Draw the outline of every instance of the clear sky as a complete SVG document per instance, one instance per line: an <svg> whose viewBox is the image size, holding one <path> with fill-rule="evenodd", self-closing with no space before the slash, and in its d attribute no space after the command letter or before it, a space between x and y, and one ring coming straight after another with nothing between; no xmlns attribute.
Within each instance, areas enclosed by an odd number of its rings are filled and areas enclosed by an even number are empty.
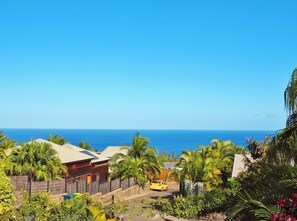
<svg viewBox="0 0 297 221"><path fill-rule="evenodd" d="M0 2L0 69L1 83L0 128L88 128L111 129L196 129L273 130L285 127L286 114L283 101L283 93L293 69L297 66L297 1L249 0L218 1L180 0L108 0L104 1L48 0L14 0Z"/></svg>

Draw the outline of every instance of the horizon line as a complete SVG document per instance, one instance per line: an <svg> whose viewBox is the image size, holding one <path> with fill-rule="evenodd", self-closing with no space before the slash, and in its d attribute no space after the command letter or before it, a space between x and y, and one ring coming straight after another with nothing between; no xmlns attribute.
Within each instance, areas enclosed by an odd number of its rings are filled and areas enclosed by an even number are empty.
<svg viewBox="0 0 297 221"><path fill-rule="evenodd" d="M18 127L20 128L12 127L8 127L4 128L0 127L0 130L14 129L15 130L59 130L136 130L134 131L143 130L141 131L150 130L156 130L163 131L167 130L176 131L218 131L277 131L282 129L182 129L174 128L176 129L158 128L134 128L50 128L24 127Z"/></svg>

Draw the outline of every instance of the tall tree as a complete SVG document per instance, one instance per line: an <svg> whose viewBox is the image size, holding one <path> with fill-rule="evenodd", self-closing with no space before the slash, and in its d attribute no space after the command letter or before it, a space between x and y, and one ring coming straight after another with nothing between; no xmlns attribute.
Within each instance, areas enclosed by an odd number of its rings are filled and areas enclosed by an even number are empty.
<svg viewBox="0 0 297 221"><path fill-rule="evenodd" d="M6 169L8 173L16 175L25 175L29 174L34 180L49 180L60 179L62 175L66 173L66 168L62 164L60 159L58 158L57 153L51 146L50 144L46 143L40 143L33 141L28 143L22 143L20 147L14 148L11 154L8 158L10 162L9 166Z"/></svg>
<svg viewBox="0 0 297 221"><path fill-rule="evenodd" d="M286 89L285 90L284 95L285 107L289 113L290 114L291 114L296 111L297 107L296 99L297 97L297 69L296 67L292 73L291 77Z"/></svg>
<svg viewBox="0 0 297 221"><path fill-rule="evenodd" d="M56 144L61 145L67 144L68 143L63 137L56 135L54 135L50 134L48 141L49 141Z"/></svg>
<svg viewBox="0 0 297 221"><path fill-rule="evenodd" d="M285 90L284 95L285 107L290 115L288 117L287 121L286 128L279 130L273 138L269 149L267 153L267 160L273 163L282 164L284 163L289 164L297 164L297 114L296 109L297 111L297 105L296 101L297 97L297 67L293 72L291 76L290 80Z"/></svg>
<svg viewBox="0 0 297 221"><path fill-rule="evenodd" d="M157 154L155 148L149 146L149 140L146 138L141 136L137 133L134 137L131 146L124 146L120 149L124 150L128 150L126 155L121 153L116 154L113 159L113 163L111 166L112 170L112 177L121 177L119 178L135 177L139 185L143 186L148 180L152 180L154 176L160 173L161 164L158 160Z"/></svg>
<svg viewBox="0 0 297 221"><path fill-rule="evenodd" d="M195 183L196 182L204 182L204 187L208 190L215 186L221 185L225 185L227 181L228 177L230 177L235 153L244 153L246 152L243 147L235 146L232 142L228 141L222 141L214 139L211 145L207 146L200 146L200 151L196 150L187 150L182 153L178 167L182 169L182 173L181 180L188 179Z"/></svg>

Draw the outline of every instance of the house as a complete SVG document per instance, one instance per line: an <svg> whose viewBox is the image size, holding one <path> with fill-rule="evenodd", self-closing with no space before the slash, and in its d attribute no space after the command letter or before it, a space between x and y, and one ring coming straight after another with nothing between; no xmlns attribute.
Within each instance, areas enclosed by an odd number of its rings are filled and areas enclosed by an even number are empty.
<svg viewBox="0 0 297 221"><path fill-rule="evenodd" d="M233 167L232 172L232 177L237 177L239 173L246 170L247 169L245 165L245 160L247 159L252 162L253 162L253 157L252 159L251 154L235 154L234 159Z"/></svg>
<svg viewBox="0 0 297 221"><path fill-rule="evenodd" d="M109 146L103 150L100 155L105 157L109 159L112 159L114 155L118 153L123 153L121 154L127 155L127 151L126 149L122 150L121 148L123 147L120 146Z"/></svg>
<svg viewBox="0 0 297 221"><path fill-rule="evenodd" d="M89 179L88 182L93 182L100 180L100 183L105 182L108 180L109 161L110 159L95 152L81 148L71 144L67 143L68 144L63 145L63 147L82 153L89 156L93 158L91 161L91 166L92 170L91 175L91 181Z"/></svg>
<svg viewBox="0 0 297 221"><path fill-rule="evenodd" d="M70 144L60 145L51 142L40 138L35 140L36 142L41 143L46 143L50 144L52 148L56 150L59 157L63 165L67 167L68 174L67 178L67 182L72 182L76 180L85 180L89 183L97 181L101 183L107 181L108 171L108 163L109 159L92 152Z"/></svg>

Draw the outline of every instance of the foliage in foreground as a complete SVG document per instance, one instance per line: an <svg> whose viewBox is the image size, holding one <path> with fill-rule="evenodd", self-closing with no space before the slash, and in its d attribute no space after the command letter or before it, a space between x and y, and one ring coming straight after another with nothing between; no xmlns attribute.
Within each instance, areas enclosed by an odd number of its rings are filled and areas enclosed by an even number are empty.
<svg viewBox="0 0 297 221"><path fill-rule="evenodd" d="M37 193L32 196L31 199L25 194L25 200L22 204L16 216L21 220L29 218L31 220L43 220L56 221L60 220L71 221L105 221L105 215L103 209L102 204L95 201L92 197L87 194L82 195L63 202L58 204L50 200L50 195L46 193Z"/></svg>
<svg viewBox="0 0 297 221"><path fill-rule="evenodd" d="M13 186L10 181L10 180L6 175L2 169L0 169L0 178L1 176L0 183L0 220L9 220L6 218L12 217L14 212L14 205L13 207L15 200L16 200L14 195L13 194Z"/></svg>
<svg viewBox="0 0 297 221"><path fill-rule="evenodd" d="M189 196L185 197L181 195L175 196L172 202L167 199L159 199L152 204L157 208L160 207L161 209L161 213L164 214L174 216L179 218L194 219L207 214L221 212L226 210L226 205L228 204L228 200L232 197L232 191L225 189L216 188L207 192L203 192L198 195Z"/></svg>

